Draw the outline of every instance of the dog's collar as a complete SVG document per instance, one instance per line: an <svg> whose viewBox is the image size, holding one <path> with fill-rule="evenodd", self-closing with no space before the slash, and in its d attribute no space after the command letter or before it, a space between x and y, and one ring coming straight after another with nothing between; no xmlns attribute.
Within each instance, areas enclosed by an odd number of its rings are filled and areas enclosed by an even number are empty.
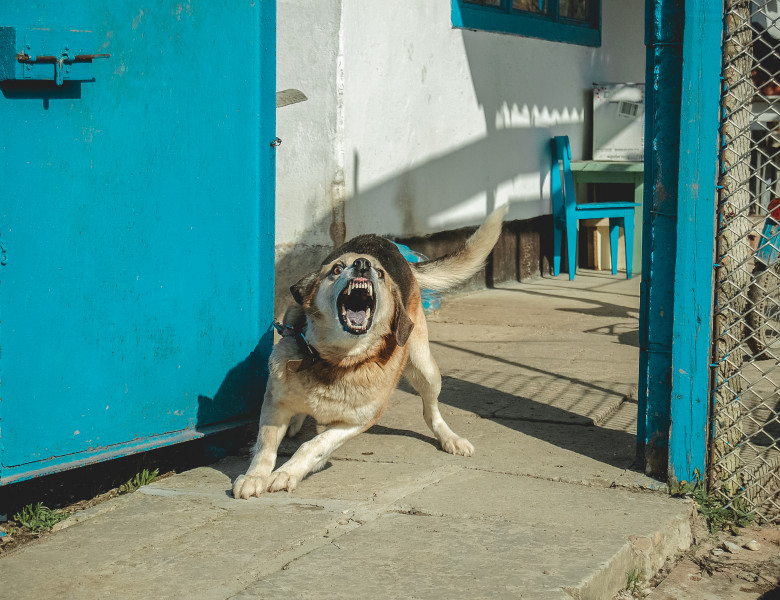
<svg viewBox="0 0 780 600"><path fill-rule="evenodd" d="M308 369L321 359L319 354L315 348L309 343L302 331L297 330L291 326L280 322L274 318L272 325L282 337L293 337L304 355L303 359L292 359L287 361L286 366L287 370L293 373Z"/></svg>

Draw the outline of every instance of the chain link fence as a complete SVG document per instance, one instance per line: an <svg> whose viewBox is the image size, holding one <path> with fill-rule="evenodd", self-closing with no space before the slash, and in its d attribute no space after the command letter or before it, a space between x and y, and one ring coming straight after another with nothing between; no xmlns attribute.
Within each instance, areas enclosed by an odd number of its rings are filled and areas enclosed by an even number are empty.
<svg viewBox="0 0 780 600"><path fill-rule="evenodd" d="M713 418L708 488L738 512L755 513L761 523L780 523L780 259L780 199L780 170L780 3L776 0L725 0L720 134L721 142L716 252L713 388Z"/></svg>

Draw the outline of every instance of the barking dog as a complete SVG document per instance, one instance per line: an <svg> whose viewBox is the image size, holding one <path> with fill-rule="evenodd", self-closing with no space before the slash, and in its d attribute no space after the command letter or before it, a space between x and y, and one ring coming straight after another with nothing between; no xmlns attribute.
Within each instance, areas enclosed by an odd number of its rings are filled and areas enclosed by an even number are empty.
<svg viewBox="0 0 780 600"><path fill-rule="evenodd" d="M266 491L293 490L307 474L321 469L333 452L348 440L371 427L379 419L402 373L422 398L424 420L447 453L469 457L475 450L470 442L452 431L437 409L442 377L429 349L427 327L421 302L421 288L445 291L469 278L481 268L499 236L506 206L495 210L459 251L435 260L409 265L394 244L376 235L362 235L347 242L324 259L322 267L290 287L295 302L285 314L281 340L275 345L269 360L270 374L261 412L259 432L248 471L233 483L233 497L246 499ZM307 414L326 429L304 444L275 472L278 446L285 433L291 436L298 432Z"/></svg>

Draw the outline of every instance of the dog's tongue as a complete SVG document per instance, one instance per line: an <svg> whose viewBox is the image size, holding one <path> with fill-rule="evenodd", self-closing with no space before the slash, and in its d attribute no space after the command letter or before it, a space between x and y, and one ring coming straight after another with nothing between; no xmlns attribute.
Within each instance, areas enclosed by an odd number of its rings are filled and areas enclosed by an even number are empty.
<svg viewBox="0 0 780 600"><path fill-rule="evenodd" d="M362 325L366 318L366 311L357 311L347 310L346 315L350 322L354 325L358 326Z"/></svg>

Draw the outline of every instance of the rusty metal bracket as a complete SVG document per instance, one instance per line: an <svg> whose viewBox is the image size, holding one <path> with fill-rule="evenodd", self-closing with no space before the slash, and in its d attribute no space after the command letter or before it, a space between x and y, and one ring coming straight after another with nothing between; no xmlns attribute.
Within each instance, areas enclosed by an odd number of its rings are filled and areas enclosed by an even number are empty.
<svg viewBox="0 0 780 600"><path fill-rule="evenodd" d="M9 80L53 80L59 87L66 81L93 81L92 66L93 60L109 58L110 54L92 52L96 44L95 37L91 31L79 30L56 30L35 28L24 30L18 30L12 27L0 27L0 81Z"/></svg>

